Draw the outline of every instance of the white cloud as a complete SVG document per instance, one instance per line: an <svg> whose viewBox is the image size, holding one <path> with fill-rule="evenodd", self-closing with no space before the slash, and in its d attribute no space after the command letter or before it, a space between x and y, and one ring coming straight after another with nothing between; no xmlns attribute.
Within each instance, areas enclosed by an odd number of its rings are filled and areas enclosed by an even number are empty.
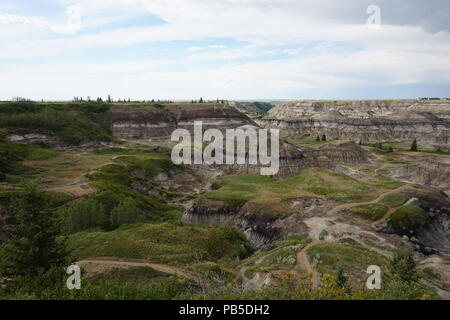
<svg viewBox="0 0 450 320"><path fill-rule="evenodd" d="M381 30L369 30L365 24L367 18L363 2L355 0L343 2L327 0L310 1L278 0L146 0L58 0L62 6L77 5L82 11L82 31L145 14L160 16L166 23L154 26L129 27L56 38L42 37L33 41L35 33L26 29L26 25L49 29L47 18L0 15L0 58L60 56L80 50L86 52L93 48L105 46L119 48L134 44L156 41L200 41L212 39L231 39L246 45L232 48L221 44L197 45L187 48L185 55L174 60L166 60L157 63L146 61L91 63L75 63L22 66L18 64L2 70L3 85L9 96L20 95L20 89L33 97L58 95L66 98L86 92L94 96L93 88L99 91L98 95L116 92L124 96L151 96L187 98L208 93L213 97L226 95L244 98L262 96L282 97L288 90L306 91L381 85L433 83L450 85L450 35L446 30L431 34L418 25L383 25ZM194 67L168 72L178 65L188 65L202 61L217 62L217 66L193 70ZM275 60L259 61L275 53L281 55ZM361 15L354 14L354 8L361 8ZM14 41L4 41L12 38L11 31L16 36Z"/></svg>

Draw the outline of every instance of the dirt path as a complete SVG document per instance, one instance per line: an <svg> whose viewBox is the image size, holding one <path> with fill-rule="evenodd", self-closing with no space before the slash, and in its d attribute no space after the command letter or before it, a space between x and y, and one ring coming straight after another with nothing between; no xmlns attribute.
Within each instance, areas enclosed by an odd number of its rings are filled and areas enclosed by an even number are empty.
<svg viewBox="0 0 450 320"><path fill-rule="evenodd" d="M306 271L309 276L310 274L313 284L313 288L317 288L320 282L318 273L315 271L310 262L307 254L307 250L312 247L318 244L320 242L313 242L307 246L297 253L297 262L296 266L299 266Z"/></svg>
<svg viewBox="0 0 450 320"><path fill-rule="evenodd" d="M114 164L114 162L108 162L101 165L91 168L90 168L88 172L81 175L74 179L72 183L45 189L46 191L55 192L59 192L68 194L78 198L87 195L92 194L96 192L95 188L89 186L88 182L86 180L86 176L96 171L97 170L109 165Z"/></svg>
<svg viewBox="0 0 450 320"><path fill-rule="evenodd" d="M349 203L340 205L335 207L327 214L332 215L333 215L342 210L354 207L368 205L377 203L381 201L385 196L403 191L410 188L410 185L406 184L396 189L385 192L380 195L374 200L366 202Z"/></svg>
<svg viewBox="0 0 450 320"><path fill-rule="evenodd" d="M197 280L197 277L193 274L183 269L176 267L160 264L152 263L146 260L132 259L121 258L115 257L104 257L100 258L90 258L82 260L75 264L85 269L88 274L92 274L99 273L112 269L117 268L124 269L132 267L149 267L157 271L173 275L177 275L193 280Z"/></svg>

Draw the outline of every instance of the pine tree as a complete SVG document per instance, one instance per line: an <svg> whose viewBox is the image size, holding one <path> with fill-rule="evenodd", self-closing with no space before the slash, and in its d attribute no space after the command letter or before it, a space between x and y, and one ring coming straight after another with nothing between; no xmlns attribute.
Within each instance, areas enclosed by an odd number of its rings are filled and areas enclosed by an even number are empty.
<svg viewBox="0 0 450 320"><path fill-rule="evenodd" d="M15 224L6 230L7 240L0 247L0 275L13 278L18 276L27 277L34 277L46 272L54 268L65 266L67 255L64 242L58 239L60 229L58 221L54 214L50 210L48 198L44 192L36 189L36 187L27 187L23 192L13 199L12 205Z"/></svg>
<svg viewBox="0 0 450 320"><path fill-rule="evenodd" d="M390 262L389 267L391 274L398 279L405 282L417 282L419 279L419 274L417 268L417 263L414 258L414 252L411 250L398 250Z"/></svg>
<svg viewBox="0 0 450 320"><path fill-rule="evenodd" d="M322 139L322 141L327 141L327 138L325 134L323 134Z"/></svg>
<svg viewBox="0 0 450 320"><path fill-rule="evenodd" d="M417 139L414 139L414 140L411 146L411 151L416 152L418 151L418 146Z"/></svg>
<svg viewBox="0 0 450 320"><path fill-rule="evenodd" d="M336 272L336 282L337 286L345 290L347 294L351 294L351 286L349 285L347 276L346 276L344 268L340 265L339 265Z"/></svg>
<svg viewBox="0 0 450 320"><path fill-rule="evenodd" d="M320 142L321 140L320 136L317 136L316 141L316 142Z"/></svg>

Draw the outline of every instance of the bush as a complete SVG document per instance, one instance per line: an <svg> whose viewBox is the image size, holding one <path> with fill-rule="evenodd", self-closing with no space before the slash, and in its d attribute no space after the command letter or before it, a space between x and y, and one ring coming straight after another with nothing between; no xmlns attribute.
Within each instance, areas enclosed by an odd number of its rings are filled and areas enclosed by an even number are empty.
<svg viewBox="0 0 450 320"><path fill-rule="evenodd" d="M140 211L137 207L135 201L131 199L127 199L122 202L116 207L111 211L110 222L111 220L111 227L114 229L126 224L130 224L140 222L142 222L146 219L142 215Z"/></svg>
<svg viewBox="0 0 450 320"><path fill-rule="evenodd" d="M64 228L65 232L70 233L74 233L90 229L103 228L107 227L107 218L102 204L95 200L91 198L76 203L68 208L61 210L61 213L64 218Z"/></svg>

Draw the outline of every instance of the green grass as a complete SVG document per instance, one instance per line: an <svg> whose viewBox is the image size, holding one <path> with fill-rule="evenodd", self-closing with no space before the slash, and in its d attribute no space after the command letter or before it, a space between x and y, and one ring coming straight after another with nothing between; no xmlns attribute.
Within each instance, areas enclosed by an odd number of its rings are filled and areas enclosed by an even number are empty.
<svg viewBox="0 0 450 320"><path fill-rule="evenodd" d="M71 103L63 104L37 104L30 102L13 102L0 104L0 126L9 130L21 128L47 130L52 132L64 141L70 143L79 143L85 141L111 141L112 139L109 130L111 122L111 115L108 105L100 103L85 103L75 104Z"/></svg>
<svg viewBox="0 0 450 320"><path fill-rule="evenodd" d="M382 199L382 203L392 208L399 207L406 203L409 199L409 196L399 193L394 193L386 196Z"/></svg>
<svg viewBox="0 0 450 320"><path fill-rule="evenodd" d="M368 267L372 265L379 265L384 273L388 262L387 258L375 252L359 246L346 244L324 243L320 243L308 249L307 253L312 262L316 256L319 262L317 267L320 273L325 274L335 274L339 266L343 267L350 281L359 286L363 286L368 276L366 272Z"/></svg>
<svg viewBox="0 0 450 320"><path fill-rule="evenodd" d="M167 204L162 200L154 196L149 195L147 192L157 187L151 180L155 175L162 172L167 172L175 167L170 160L170 158L164 154L153 153L140 156L123 157L116 160L117 164L110 165L103 167L88 177L93 185L98 191L93 197L102 204L108 214L123 201L128 200L132 200L137 208L144 212L147 221L152 221L179 220L183 209L181 207ZM183 167L176 167L177 170L183 170ZM142 191L137 191L136 186Z"/></svg>
<svg viewBox="0 0 450 320"><path fill-rule="evenodd" d="M340 203L371 201L380 190L391 189L399 186L400 184L388 179L383 180L377 185L366 184L348 176L320 169L305 169L299 174L287 180L279 180L257 175L240 175L226 176L219 179L218 184L220 189L204 194L207 199L222 201L229 204L233 204L242 205L246 203L253 206L262 213L266 211L272 213L278 212L283 213L289 212L288 200L305 197L324 197Z"/></svg>
<svg viewBox="0 0 450 320"><path fill-rule="evenodd" d="M44 160L56 157L60 154L54 151L48 150L36 145L25 145L8 141L0 140L0 181L6 180L6 174L13 174L18 175L28 173L36 172L36 170L30 167L23 165L20 161L29 160Z"/></svg>
<svg viewBox="0 0 450 320"><path fill-rule="evenodd" d="M145 300L169 300L174 299L185 292L185 282L175 277L165 277L152 281L147 281L140 279L131 279L124 281L122 274L114 274L112 279L107 277L92 279L87 279L83 282L81 290L65 291L66 295L62 299L73 300ZM61 299L59 296L54 298Z"/></svg>
<svg viewBox="0 0 450 320"><path fill-rule="evenodd" d="M110 256L128 258L145 259L155 263L162 263L175 265L180 264L188 264L198 260L203 261L215 261L221 259L243 256L248 252L244 249L248 244L244 235L228 227L214 227L190 226L179 224L164 223L162 224L146 224L125 226L110 232L83 232L68 236L68 247L73 250L73 254L79 259L90 257L105 257Z"/></svg>
<svg viewBox="0 0 450 320"><path fill-rule="evenodd" d="M364 205L360 206L354 207L347 209L350 213L357 215L367 220L375 221L380 220L383 216L387 214L389 207L385 205L377 203L375 204Z"/></svg>
<svg viewBox="0 0 450 320"><path fill-rule="evenodd" d="M417 205L412 204L403 207L395 211L390 217L388 222L390 226L397 230L406 231L410 230L414 225L419 224L424 224L428 219L426 214L424 210Z"/></svg>
<svg viewBox="0 0 450 320"><path fill-rule="evenodd" d="M304 247L312 241L309 237L307 233L300 233L298 234L288 234L284 236L281 240L276 241L272 244L276 246L276 247L295 246L302 246Z"/></svg>
<svg viewBox="0 0 450 320"><path fill-rule="evenodd" d="M106 272L94 275L88 278L92 284L93 283L101 282L104 280L113 280L119 281L124 283L131 281L144 281L148 282L156 279L165 277L169 277L170 275L153 269L149 267L131 267L126 269L113 269Z"/></svg>

